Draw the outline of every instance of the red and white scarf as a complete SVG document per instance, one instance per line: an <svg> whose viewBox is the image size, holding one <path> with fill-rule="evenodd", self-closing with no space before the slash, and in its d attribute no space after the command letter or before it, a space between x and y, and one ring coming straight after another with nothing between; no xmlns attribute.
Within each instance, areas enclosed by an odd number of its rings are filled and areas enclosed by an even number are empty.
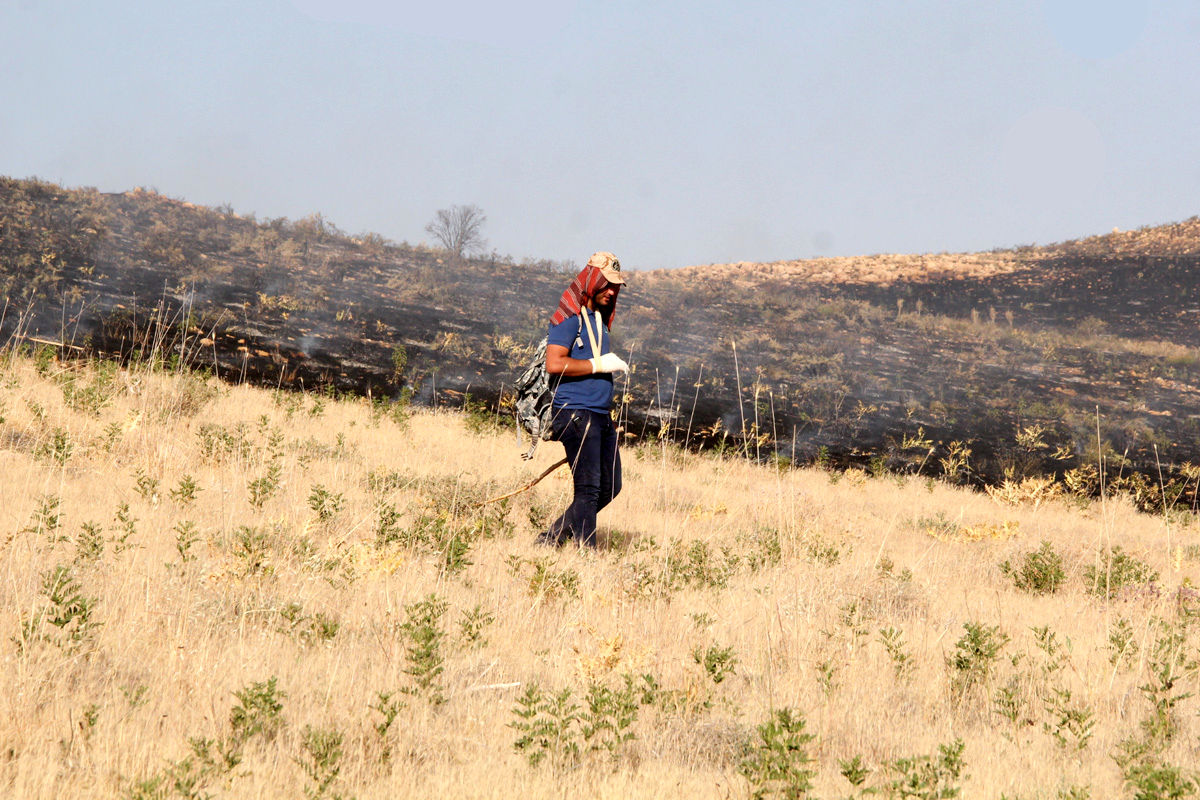
<svg viewBox="0 0 1200 800"><path fill-rule="evenodd" d="M585 266L563 293L551 321L551 325L556 325L577 314L586 306L590 299L609 285L599 268L592 266ZM612 319L615 314L615 297L613 304L605 315L601 314L606 327L611 330ZM618 284L613 287L619 291L620 286Z"/></svg>

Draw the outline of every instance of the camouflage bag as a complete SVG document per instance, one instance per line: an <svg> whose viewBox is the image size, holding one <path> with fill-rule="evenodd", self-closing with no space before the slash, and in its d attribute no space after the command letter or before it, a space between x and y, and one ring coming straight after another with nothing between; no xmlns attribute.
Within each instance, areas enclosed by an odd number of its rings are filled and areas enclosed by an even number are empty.
<svg viewBox="0 0 1200 800"><path fill-rule="evenodd" d="M546 358L547 338L543 338L535 352L533 357L514 384L516 394L515 409L518 426L518 442L522 430L529 434L532 440L529 450L521 455L524 460L532 459L540 440L552 440L553 434L551 426L553 393L550 388L550 378L545 365ZM580 317L580 331L582 331L582 318Z"/></svg>

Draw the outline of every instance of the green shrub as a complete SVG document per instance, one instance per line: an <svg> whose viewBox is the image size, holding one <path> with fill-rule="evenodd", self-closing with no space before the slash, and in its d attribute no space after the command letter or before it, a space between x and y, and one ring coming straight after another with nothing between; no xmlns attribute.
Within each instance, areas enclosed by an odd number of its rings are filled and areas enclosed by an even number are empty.
<svg viewBox="0 0 1200 800"><path fill-rule="evenodd" d="M973 687L986 684L989 680L1000 652L1009 641L1009 637L1000 631L999 626L987 626L981 623L969 622L964 624L965 632L955 644L955 651L946 661L951 670L951 686L953 695L960 700Z"/></svg>
<svg viewBox="0 0 1200 800"><path fill-rule="evenodd" d="M1025 553L1018 566L1013 566L1008 560L999 565L1002 573L1011 577L1017 589L1037 595L1050 594L1057 592L1064 582L1066 577L1063 567L1063 559L1053 548L1049 541L1043 541L1038 550Z"/></svg>
<svg viewBox="0 0 1200 800"><path fill-rule="evenodd" d="M695 663L702 666L714 684L720 684L729 675L733 673L738 660L735 655L732 647L722 647L714 644L705 649L698 646L693 649L692 656Z"/></svg>
<svg viewBox="0 0 1200 800"><path fill-rule="evenodd" d="M308 498L309 506L318 516L321 521L328 521L341 511L344 505L344 496L340 493L332 492L319 484L315 484Z"/></svg>
<svg viewBox="0 0 1200 800"><path fill-rule="evenodd" d="M191 503L196 499L196 495L201 489L191 475L185 474L181 479L177 487L170 490L170 496L173 501L181 505L187 505Z"/></svg>
<svg viewBox="0 0 1200 800"><path fill-rule="evenodd" d="M20 636L15 640L19 650L24 650L34 641L46 641L68 650L76 650L90 643L99 624L92 616L97 598L84 596L82 587L75 578L68 566L60 565L42 575L42 592L47 602L22 622Z"/></svg>
<svg viewBox="0 0 1200 800"><path fill-rule="evenodd" d="M1161 762L1150 761L1137 764L1128 770L1125 777L1127 783L1133 791L1133 800L1179 800L1183 798L1195 797L1200 790L1200 778L1194 770L1185 770L1179 767Z"/></svg>
<svg viewBox="0 0 1200 800"><path fill-rule="evenodd" d="M468 430L475 434L481 435L511 428L516 424L513 418L501 414L484 401L473 398L470 394L465 394L464 403L465 420Z"/></svg>
<svg viewBox="0 0 1200 800"><path fill-rule="evenodd" d="M180 556L181 562L186 563L195 560L196 556L190 550L200 538L194 522L186 520L181 520L172 528L176 533L176 549Z"/></svg>
<svg viewBox="0 0 1200 800"><path fill-rule="evenodd" d="M961 789L958 783L965 765L962 758L966 743L957 738L952 744L940 745L937 755L913 756L894 760L886 765L887 772L897 776L887 784L886 790L890 798L917 798L921 800L938 800L958 797Z"/></svg>
<svg viewBox="0 0 1200 800"><path fill-rule="evenodd" d="M912 654L906 649L902 630L890 627L879 630L879 638L892 661L895 677L900 680L906 680L911 676L915 666Z"/></svg>
<svg viewBox="0 0 1200 800"><path fill-rule="evenodd" d="M1109 658L1110 663L1114 666L1130 661L1136 648L1136 637L1132 626L1128 619L1118 618L1113 625L1108 636Z"/></svg>
<svg viewBox="0 0 1200 800"><path fill-rule="evenodd" d="M518 699L512 710L517 719L509 725L520 734L514 744L514 749L526 757L531 766L537 766L548 759L554 766L564 766L578 758L580 749L573 731L579 719L579 706L572 700L570 688L566 688L553 695L546 695L537 684L530 684Z"/></svg>
<svg viewBox="0 0 1200 800"><path fill-rule="evenodd" d="M1104 557L1099 565L1089 565L1084 569L1084 581L1092 593L1105 599L1112 599L1122 588L1155 582L1158 578L1158 572L1154 570L1145 562L1124 552L1120 546L1116 546Z"/></svg>
<svg viewBox="0 0 1200 800"><path fill-rule="evenodd" d="M234 693L238 702L231 710L229 720L232 739L240 745L257 736L270 740L274 738L282 726L282 700L286 695L277 689L277 678L273 676L264 682L255 682Z"/></svg>
<svg viewBox="0 0 1200 800"><path fill-rule="evenodd" d="M407 642L405 672L413 678L415 686L409 693L425 696L435 706L445 701L440 682L440 676L444 668L444 659L441 648L446 635L441 625L441 620L448 607L447 602L431 594L423 600L405 606L406 621L399 627Z"/></svg>
<svg viewBox="0 0 1200 800"><path fill-rule="evenodd" d="M765 800L769 798L785 798L789 800L807 797L812 788L812 779L816 774L807 746L816 736L805 731L805 720L801 714L789 708L776 709L767 721L757 726L756 735L746 746L745 753L739 765L739 771L750 783L750 797L754 800Z"/></svg>
<svg viewBox="0 0 1200 800"><path fill-rule="evenodd" d="M474 608L464 611L459 622L460 634L464 643L474 647L481 647L486 646L487 642L483 635L484 630L495 621L495 615L484 609L478 603Z"/></svg>
<svg viewBox="0 0 1200 800"><path fill-rule="evenodd" d="M301 743L303 756L299 761L304 771L312 781L312 785L304 788L305 796L311 800L319 800L325 797L342 769L342 760L345 754L343 745L344 737L342 733L333 729L316 728L306 725L301 734ZM333 795L337 799L341 795Z"/></svg>
<svg viewBox="0 0 1200 800"><path fill-rule="evenodd" d="M277 463L273 463L268 466L266 472L261 476L247 482L248 502L256 509L261 508L275 493L280 486L281 468Z"/></svg>

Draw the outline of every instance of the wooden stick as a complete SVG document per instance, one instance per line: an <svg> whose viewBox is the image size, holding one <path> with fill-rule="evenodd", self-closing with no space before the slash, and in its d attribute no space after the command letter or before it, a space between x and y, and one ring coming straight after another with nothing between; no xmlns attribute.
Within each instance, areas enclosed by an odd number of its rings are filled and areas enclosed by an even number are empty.
<svg viewBox="0 0 1200 800"><path fill-rule="evenodd" d="M83 347L45 339L28 335L19 334L15 337L42 344L54 346L61 348L83 351Z"/></svg>
<svg viewBox="0 0 1200 800"><path fill-rule="evenodd" d="M519 681L515 682L499 683L480 686L473 686L465 690L465 693L471 693L481 691L516 688L523 684Z"/></svg>
<svg viewBox="0 0 1200 800"><path fill-rule="evenodd" d="M529 490L555 470L563 465L567 464L567 458L563 458L548 468L536 478L523 486L513 491L481 502L475 503L472 507L478 508L511 497Z"/></svg>

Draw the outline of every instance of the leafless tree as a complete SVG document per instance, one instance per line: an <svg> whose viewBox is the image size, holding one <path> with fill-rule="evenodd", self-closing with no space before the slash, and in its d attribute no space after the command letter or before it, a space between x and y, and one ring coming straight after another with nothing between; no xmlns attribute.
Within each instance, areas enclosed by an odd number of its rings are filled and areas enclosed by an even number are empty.
<svg viewBox="0 0 1200 800"><path fill-rule="evenodd" d="M480 207L472 205L454 205L447 209L438 210L433 221L427 225L425 230L431 235L445 248L460 257L483 249L487 243L481 234L481 229L486 220L486 216Z"/></svg>

